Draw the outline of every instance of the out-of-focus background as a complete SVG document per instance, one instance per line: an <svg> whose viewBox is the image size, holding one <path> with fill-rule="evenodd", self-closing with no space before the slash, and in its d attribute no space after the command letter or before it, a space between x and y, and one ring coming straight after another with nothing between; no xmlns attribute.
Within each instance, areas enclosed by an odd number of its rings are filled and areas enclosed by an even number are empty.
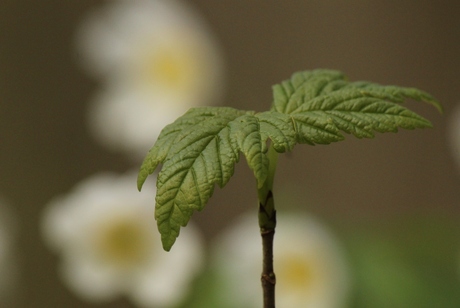
<svg viewBox="0 0 460 308"><path fill-rule="evenodd" d="M435 128L377 135L375 139L360 140L348 135L345 141L327 146L297 146L293 152L280 157L275 182L278 212L300 212L318 219L339 244L347 269L346 300L320 307L460 307L460 146L460 118L456 112L460 104L460 8L455 1L295 1L269 2L261 0L237 1L185 0L177 4L178 17L174 17L174 10L148 18L148 10L132 10L129 18L117 20L132 2L128 1L109 14L113 1L7 1L0 2L0 202L0 230L5 236L5 265L0 265L0 287L8 288L0 294L0 307L129 307L148 306L149 299L132 300L127 282L133 277L121 274L120 293L108 291L101 297L89 295L67 281L62 271L70 241L49 239L48 233L60 233L59 227L45 232L49 207L55 206L79 184L102 172L122 174L139 167L142 158L123 147L130 123L110 121L134 108L138 94L134 67L139 63L125 60L138 35L129 33L145 25L157 51L155 39L167 37L178 41L178 62L168 63L170 52L163 53L165 82L181 84L184 96L158 95L153 120L161 122L162 112L174 118L190 107L202 104L261 111L268 109L272 101L271 86L288 78L295 71L319 68L336 69L345 72L349 79L416 87L433 94L445 106L443 116L428 104L411 102L406 105L431 120ZM223 307L212 277L213 243L245 212L256 213L255 181L243 158L229 183L223 190L217 189L204 211L194 215L193 221L202 238L204 264L192 280L191 291L179 300L186 307ZM103 111L112 100L124 105L128 111ZM192 41L192 34L179 35L174 22L198 35L197 42ZM190 83L179 78L177 68L188 68ZM152 30L155 26L174 29L161 35ZM179 305L165 302L154 307L175 307ZM197 62L189 59L186 42ZM178 114L170 110L179 99ZM159 133L151 128L152 144ZM105 124L109 127L102 133L96 130ZM154 194L147 197L154 206Z"/></svg>

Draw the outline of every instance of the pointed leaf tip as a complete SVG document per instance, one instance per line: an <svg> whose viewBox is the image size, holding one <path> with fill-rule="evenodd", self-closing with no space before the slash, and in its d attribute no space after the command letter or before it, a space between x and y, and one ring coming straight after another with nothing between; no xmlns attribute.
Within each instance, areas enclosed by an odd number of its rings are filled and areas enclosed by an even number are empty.
<svg viewBox="0 0 460 308"><path fill-rule="evenodd" d="M162 246L164 251L169 252L174 244L177 238L178 237L167 237L161 236Z"/></svg>
<svg viewBox="0 0 460 308"><path fill-rule="evenodd" d="M140 171L137 178L137 188L139 192L141 191L144 183L146 179L146 176L141 172L143 171Z"/></svg>

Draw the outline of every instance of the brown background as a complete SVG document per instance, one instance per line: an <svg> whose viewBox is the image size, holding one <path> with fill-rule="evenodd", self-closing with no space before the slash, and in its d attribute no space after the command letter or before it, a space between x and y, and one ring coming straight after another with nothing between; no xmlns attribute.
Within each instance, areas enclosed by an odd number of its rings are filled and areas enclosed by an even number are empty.
<svg viewBox="0 0 460 308"><path fill-rule="evenodd" d="M292 206L302 206L324 219L345 224L401 223L400 216L408 219L422 215L433 215L460 218L460 168L454 164L447 136L448 124L453 107L460 102L460 7L456 1L433 1L421 0L399 1L340 1L192 0L193 4L209 22L223 47L227 64L228 82L225 104L233 107L261 111L271 104L271 85L289 77L292 72L303 69L330 68L345 71L351 80L370 80L381 83L414 86L430 92L445 104L445 115L441 116L431 107L421 104L410 103L410 107L432 120L435 129L380 135L374 140L357 140L349 136L346 141L329 146L298 146L293 153L280 159L275 183L282 194L293 193ZM44 206L53 195L67 192L76 183L99 171L111 170L123 172L134 165L122 155L109 152L92 139L85 124L87 103L98 85L77 67L74 51L74 32L84 13L100 2L92 0L69 1L1 0L0 5L0 191L13 205L20 227L17 249L18 261L21 266L21 285L10 307L94 307L80 301L61 284L56 274L56 257L42 244L39 232L39 219ZM207 209L194 217L210 237L223 227L228 218L247 208L255 201L254 181L246 165L242 163L238 166L235 177L225 190L217 190ZM100 307L129 307L129 303L121 300Z"/></svg>

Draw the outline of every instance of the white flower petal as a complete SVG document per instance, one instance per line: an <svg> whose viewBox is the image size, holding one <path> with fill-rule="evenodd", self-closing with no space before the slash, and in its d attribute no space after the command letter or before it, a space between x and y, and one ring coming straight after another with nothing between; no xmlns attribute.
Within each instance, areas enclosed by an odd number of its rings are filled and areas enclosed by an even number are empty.
<svg viewBox="0 0 460 308"><path fill-rule="evenodd" d="M203 256L202 247L198 231L194 229L193 224L187 227L182 237L184 242L179 241L171 253L163 252L154 217L154 199L155 191L153 185L147 185L141 194L136 187L136 173L131 173L124 176L109 174L96 175L77 185L74 190L65 196L58 197L50 203L43 219L43 233L45 241L57 252L61 254L62 260L60 271L62 278L68 287L81 297L89 301L99 302L108 300L120 295L125 295L144 305L168 307L171 303L182 299L186 294L187 286L200 269Z"/></svg>
<svg viewBox="0 0 460 308"><path fill-rule="evenodd" d="M62 278L68 287L80 297L92 302L100 302L109 301L124 291L122 286L123 280L116 274L118 274L115 269L97 264L84 256L75 256L69 253L64 256L65 257L60 267L60 273Z"/></svg>
<svg viewBox="0 0 460 308"><path fill-rule="evenodd" d="M344 254L341 248L332 235L322 224L308 216L293 215L286 217L281 216L278 238L274 249L279 252L275 265L279 269L278 280L278 304L282 307L314 307L321 308L345 306L349 287L349 270L344 258ZM292 270L297 270L296 276L303 275L307 277L300 277L292 277ZM286 265L298 267L286 269ZM304 264L292 264L300 261ZM291 264L283 264L290 261Z"/></svg>
<svg viewBox="0 0 460 308"><path fill-rule="evenodd" d="M126 90L121 87L114 87L111 89L100 93L89 109L89 126L98 141L114 151L121 149L128 151L133 151L137 157L143 157L154 143L159 134L162 129L188 110L189 106L181 104L162 105L163 102L169 99L156 98L141 91L134 91Z"/></svg>
<svg viewBox="0 0 460 308"><path fill-rule="evenodd" d="M142 274L137 284L133 285L131 293L134 301L143 307L152 307L154 303L161 307L178 303L189 291L190 287L190 282L184 279L184 275L193 277L198 274L204 264L204 256L202 252L202 243L197 240L199 238L198 231L193 224L189 224L181 233L170 252L163 252L157 262L156 266L150 267L149 271Z"/></svg>
<svg viewBox="0 0 460 308"><path fill-rule="evenodd" d="M183 3L178 1L145 0L143 1L114 1L96 11L83 22L77 38L82 64L97 76L103 78L104 87L93 101L89 113L90 127L98 140L113 150L121 150L137 156L144 155L153 144L161 129L192 107L219 103L222 95L223 81L223 66L220 51L213 37L197 14Z"/></svg>
<svg viewBox="0 0 460 308"><path fill-rule="evenodd" d="M16 261L14 242L17 230L16 229L17 223L14 215L9 207L9 204L0 196L0 306L3 302L3 300L8 300L14 291L14 289L17 284L19 276L19 272L18 265Z"/></svg>
<svg viewBox="0 0 460 308"><path fill-rule="evenodd" d="M298 307L330 308L345 307L348 294L350 281L348 268L339 245L330 233L320 223L308 216L296 213L289 215L278 214L278 221L274 244L274 266L277 277L276 294L277 305L284 308ZM215 259L222 276L225 280L226 288L232 291L223 295L236 307L262 307L262 288L260 282L260 275L262 267L262 248L256 213L251 216L244 217L234 225L232 229L217 240Z"/></svg>
<svg viewBox="0 0 460 308"><path fill-rule="evenodd" d="M83 66L96 75L112 75L120 70L127 69L127 64L136 53L136 48L139 42L156 42L158 38L163 38L169 36L168 30L177 30L181 33L191 34L195 37L200 37L206 45L213 46L208 48L217 48L207 27L196 12L184 2L169 0L145 0L127 1L112 1L89 13L82 22L76 37L76 44Z"/></svg>

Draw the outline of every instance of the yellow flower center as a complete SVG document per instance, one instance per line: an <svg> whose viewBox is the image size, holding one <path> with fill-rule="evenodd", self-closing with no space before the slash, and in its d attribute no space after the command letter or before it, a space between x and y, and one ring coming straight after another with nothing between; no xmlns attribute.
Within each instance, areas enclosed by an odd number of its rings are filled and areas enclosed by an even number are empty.
<svg viewBox="0 0 460 308"><path fill-rule="evenodd" d="M111 263L118 266L128 267L138 265L146 260L148 253L148 248L152 245L147 241L152 240L148 235L147 231L138 224L134 219L120 219L109 222L104 228L99 238L98 245L99 254L105 262Z"/></svg>
<svg viewBox="0 0 460 308"><path fill-rule="evenodd" d="M279 264L275 264L277 273L277 278L278 282L277 285L282 285L288 289L295 290L304 290L308 289L311 285L315 278L314 270L311 266L308 259L301 258L300 256L290 256L280 260Z"/></svg>
<svg viewBox="0 0 460 308"><path fill-rule="evenodd" d="M170 91L186 91L192 88L194 71L197 74L197 69L195 65L195 60L193 57L193 50L187 49L186 46L177 45L166 46L162 46L147 56L145 70L145 76L151 83L164 88Z"/></svg>

